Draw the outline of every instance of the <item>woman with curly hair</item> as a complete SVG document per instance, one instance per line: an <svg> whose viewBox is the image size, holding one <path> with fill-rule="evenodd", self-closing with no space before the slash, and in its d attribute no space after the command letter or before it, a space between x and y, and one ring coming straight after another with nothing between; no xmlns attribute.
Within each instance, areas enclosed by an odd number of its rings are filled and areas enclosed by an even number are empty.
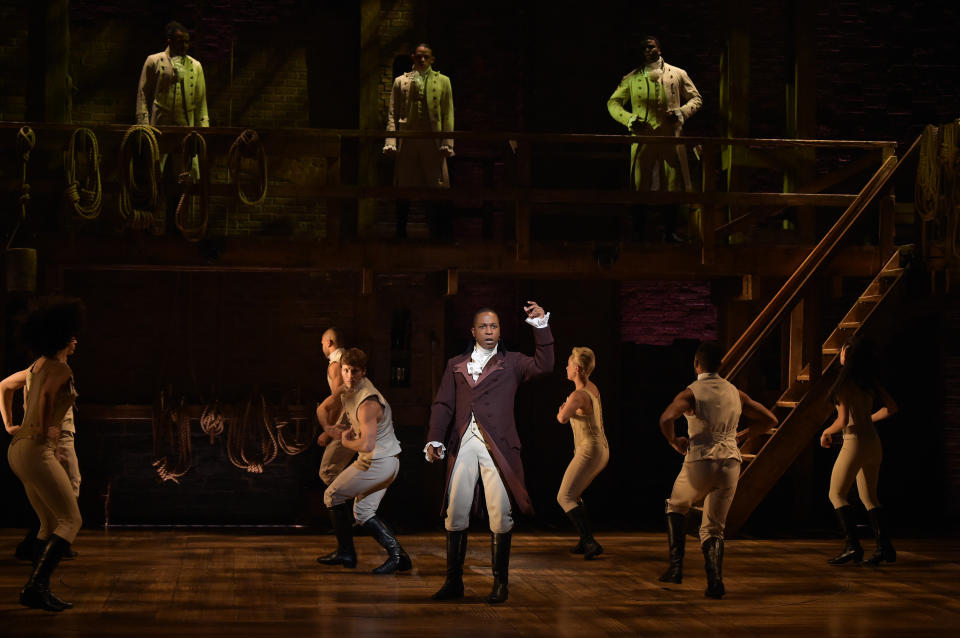
<svg viewBox="0 0 960 638"><path fill-rule="evenodd" d="M29 580L20 594L20 603L28 607L60 612L73 606L59 598L49 590L50 577L60 560L68 553L82 523L75 493L70 479L57 454L58 443L64 422L77 397L73 382L73 374L66 362L68 356L74 352L82 319L82 305L76 301L62 301L50 305L31 314L24 327L24 337L29 348L40 356L30 367L14 374L0 382L2 416L7 432L14 436L8 450L8 464L22 482L28 498L40 521L40 527L37 537L40 545ZM22 425L12 424L12 393L20 387L25 387L25 410Z"/></svg>
<svg viewBox="0 0 960 638"><path fill-rule="evenodd" d="M832 565L839 565L852 561L858 564L862 560L863 550L857 537L855 519L847 497L855 479L860 499L866 508L876 539L876 550L867 563L873 565L896 561L896 552L889 538L885 513L879 502L877 489L882 452L881 443L874 424L898 412L897 404L878 381L878 357L872 345L860 337L854 337L841 348L840 362L843 367L831 391L831 398L837 406L837 416L833 423L823 431L820 440L821 447L830 448L832 436L843 431L843 444L832 471L829 496L845 538L844 550L826 562ZM884 404L878 411L872 411L876 402Z"/></svg>
<svg viewBox="0 0 960 638"><path fill-rule="evenodd" d="M603 548L592 536L586 510L580 497L592 481L607 464L609 457L609 447L604 433L601 400L598 388L589 378L595 366L595 356L591 349L584 347L574 347L566 368L567 379L574 383L575 389L561 406L556 419L561 423L570 423L574 434L575 453L563 477L557 499L579 534L580 540L570 552L584 555L584 559L591 560L603 552Z"/></svg>

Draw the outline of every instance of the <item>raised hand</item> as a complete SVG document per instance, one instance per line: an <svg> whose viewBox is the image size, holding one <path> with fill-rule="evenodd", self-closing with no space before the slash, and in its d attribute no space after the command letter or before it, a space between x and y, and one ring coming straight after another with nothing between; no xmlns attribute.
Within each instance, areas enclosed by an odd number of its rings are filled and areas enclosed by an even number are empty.
<svg viewBox="0 0 960 638"><path fill-rule="evenodd" d="M528 300L527 305L523 308L526 313L528 318L539 318L545 316L545 312L541 306L534 301Z"/></svg>

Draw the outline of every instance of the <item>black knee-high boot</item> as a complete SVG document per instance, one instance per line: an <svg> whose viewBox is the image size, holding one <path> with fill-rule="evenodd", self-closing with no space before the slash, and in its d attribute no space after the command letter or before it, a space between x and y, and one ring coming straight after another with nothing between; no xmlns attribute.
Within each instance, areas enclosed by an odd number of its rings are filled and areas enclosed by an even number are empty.
<svg viewBox="0 0 960 638"><path fill-rule="evenodd" d="M468 534L466 530L460 531L448 531L446 541L447 564L445 581L440 589L431 596L433 600L444 600L460 598L464 595L463 568L467 545Z"/></svg>
<svg viewBox="0 0 960 638"><path fill-rule="evenodd" d="M382 520L375 516L365 522L364 526L368 528L374 538L387 552L388 556L384 563L371 571L376 574L390 574L399 571L406 571L412 569L412 562L391 530Z"/></svg>
<svg viewBox="0 0 960 638"><path fill-rule="evenodd" d="M827 560L829 565L841 565L851 561L857 563L861 562L863 555L863 549L859 542L857 535L856 524L853 512L853 508L849 505L845 505L835 510L839 524L844 535L845 542L843 551L839 554Z"/></svg>
<svg viewBox="0 0 960 638"><path fill-rule="evenodd" d="M65 553L70 551L70 543L59 536L52 535L40 554L35 567L19 598L21 604L28 607L50 611L59 612L73 607L73 605L62 600L51 594L49 587L51 575Z"/></svg>
<svg viewBox="0 0 960 638"><path fill-rule="evenodd" d="M678 584L682 582L682 567L685 550L685 515L678 513L668 513L666 517L669 553L669 568L660 576L659 581Z"/></svg>
<svg viewBox="0 0 960 638"><path fill-rule="evenodd" d="M887 519L885 509L878 507L867 511L876 541L876 548L871 558L866 561L866 565L876 566L885 561L891 563L896 562L896 551L890 540Z"/></svg>
<svg viewBox="0 0 960 638"><path fill-rule="evenodd" d="M581 551L573 551L573 553L582 553L585 560L591 560L603 552L603 548L593 537L591 531L588 517L584 506L581 501L581 504L566 513L579 535L580 539L578 545L573 549Z"/></svg>
<svg viewBox="0 0 960 638"><path fill-rule="evenodd" d="M357 558L353 540L353 530L352 501L347 501L329 508L331 519L336 536L338 546L335 551L317 558L318 563L326 565L341 565L346 568L356 568Z"/></svg>
<svg viewBox="0 0 960 638"><path fill-rule="evenodd" d="M494 577L494 583L490 594L486 601L492 604L504 602L508 597L508 578L511 544L512 536L510 532L499 534L492 534L491 547L492 570Z"/></svg>
<svg viewBox="0 0 960 638"><path fill-rule="evenodd" d="M702 550L705 561L705 568L707 580L707 587L705 591L705 596L711 598L720 599L725 594L725 590L722 580L722 566L724 547L724 543L723 539L714 536L707 539L702 546Z"/></svg>
<svg viewBox="0 0 960 638"><path fill-rule="evenodd" d="M36 562L37 558L45 545L45 542L39 540L37 536L38 530L37 528L28 529L23 539L17 546L15 552L15 557L19 560L23 560L32 562Z"/></svg>

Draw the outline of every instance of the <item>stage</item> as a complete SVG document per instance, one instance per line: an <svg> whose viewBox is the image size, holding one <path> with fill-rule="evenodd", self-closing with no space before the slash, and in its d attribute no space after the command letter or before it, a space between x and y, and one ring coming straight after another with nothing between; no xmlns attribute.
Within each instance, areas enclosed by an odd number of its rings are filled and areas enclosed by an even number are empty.
<svg viewBox="0 0 960 638"><path fill-rule="evenodd" d="M75 609L58 614L26 609L17 604L17 593L28 576L29 565L12 558L21 530L0 530L0 635L7 636L338 636L597 636L601 635L746 636L890 636L955 635L960 622L960 539L897 539L898 563L880 568L830 567L823 562L841 547L838 540L735 540L727 542L723 576L728 594L720 602L704 598L703 559L696 540L688 539L684 584L666 586L656 581L666 562L666 540L659 534L597 534L606 551L598 560L587 562L566 552L573 536L520 533L514 538L508 603L494 607L483 602L492 584L488 534L471 533L465 571L466 596L460 601L437 603L428 598L442 584L445 561L441 534L419 534L400 537L415 564L412 573L379 577L369 573L385 556L370 537L357 538L359 562L356 570L318 566L314 559L334 546L332 535L224 533L206 530L108 531L83 530L75 545L79 558L62 563L53 578L52 591L75 604Z"/></svg>

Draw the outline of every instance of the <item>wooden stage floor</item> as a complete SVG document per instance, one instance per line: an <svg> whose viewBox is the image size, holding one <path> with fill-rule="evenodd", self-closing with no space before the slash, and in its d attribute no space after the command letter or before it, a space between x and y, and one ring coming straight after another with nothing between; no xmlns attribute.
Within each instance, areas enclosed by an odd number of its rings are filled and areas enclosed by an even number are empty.
<svg viewBox="0 0 960 638"><path fill-rule="evenodd" d="M75 545L80 558L62 564L54 576L53 591L77 606L57 615L17 605L17 593L28 575L29 565L12 558L22 530L0 530L0 636L125 636L287 636L558 636L587 637L607 635L662 636L893 636L960 635L960 539L898 540L899 562L877 569L852 566L828 567L823 561L839 548L839 540L735 540L727 543L724 570L728 595L721 601L705 599L702 560L697 541L688 543L684 584L665 586L655 580L665 566L665 537L653 534L598 534L607 552L591 563L567 553L573 537L521 532L514 540L508 603L492 607L483 601L491 587L488 534L471 534L465 575L466 597L458 602L435 603L428 598L443 582L444 546L440 533L401 537L415 564L411 574L376 577L368 572L382 560L383 553L369 536L356 539L360 562L356 570L318 566L313 559L333 546L333 536L236 534L211 531L83 531Z"/></svg>

